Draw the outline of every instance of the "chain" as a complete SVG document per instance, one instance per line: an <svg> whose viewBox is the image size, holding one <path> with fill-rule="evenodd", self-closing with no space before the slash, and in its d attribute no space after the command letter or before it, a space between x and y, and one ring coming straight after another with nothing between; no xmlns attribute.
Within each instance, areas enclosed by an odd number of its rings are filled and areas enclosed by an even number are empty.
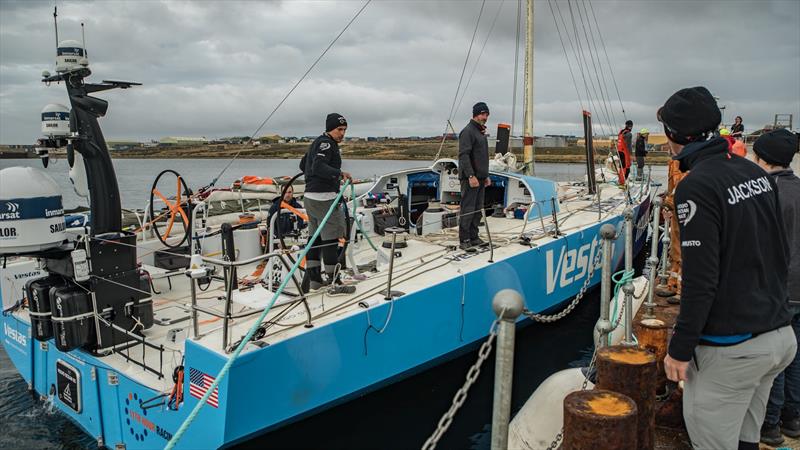
<svg viewBox="0 0 800 450"><path fill-rule="evenodd" d="M577 306L583 298L589 287L596 268L600 263L603 251L602 245L595 255L594 260L590 268L586 278L579 292L566 308L558 313L551 315L546 315L536 314L527 309L523 309L523 314L529 318L538 322L548 323L558 321L572 312Z"/></svg>
<svg viewBox="0 0 800 450"><path fill-rule="evenodd" d="M474 365L468 370L465 383L456 393L448 410L439 421L436 429L423 445L421 450L433 450L440 439L450 426L456 414L465 401L469 390L479 376L481 366L488 358L492 349L492 346L497 334L497 326L500 320L498 319L492 323L488 339L481 346L478 353L478 358ZM503 317L505 313L505 308L500 316Z"/></svg>

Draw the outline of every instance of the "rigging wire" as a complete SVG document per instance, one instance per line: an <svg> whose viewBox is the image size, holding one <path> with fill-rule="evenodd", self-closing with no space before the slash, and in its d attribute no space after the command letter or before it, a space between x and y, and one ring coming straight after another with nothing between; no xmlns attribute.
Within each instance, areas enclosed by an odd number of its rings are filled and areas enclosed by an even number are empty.
<svg viewBox="0 0 800 450"><path fill-rule="evenodd" d="M580 106L583 111L585 109L584 104L581 96L579 90L578 86L566 48L559 25L557 20L555 14L552 4L552 0L548 0L548 4L561 44L573 83Z"/></svg>
<svg viewBox="0 0 800 450"><path fill-rule="evenodd" d="M458 84L453 100L450 111L448 115L439 148L434 158L434 161L438 159L440 155L447 137L447 132L449 128L455 133L451 123L458 98L463 80L477 33L484 9L486 0L482 0L480 9L469 46L467 54L465 58Z"/></svg>
<svg viewBox="0 0 800 450"><path fill-rule="evenodd" d="M294 91L299 86L339 39L361 14L371 2L373 0L367 0L364 4L329 44L312 64L275 107L258 127L251 135L249 140L252 140L256 135L268 122ZM243 149L240 149L213 180L207 188L213 187L220 178L240 155Z"/></svg>
<svg viewBox="0 0 800 450"><path fill-rule="evenodd" d="M593 99L593 108L598 115L598 120L597 124L603 134L608 133L606 123L607 125L610 121L602 107L601 97L598 93L596 84L591 72L586 52L590 52L588 45L584 45L578 26L571 0L567 0L571 22L575 38L576 46L578 49L582 67L585 68L587 78L589 79L588 85L591 90L591 95Z"/></svg>
<svg viewBox="0 0 800 450"><path fill-rule="evenodd" d="M482 0L481 6L467 53L462 69L458 84L451 107L450 111L448 115L448 121L451 121L453 119L453 115L456 108L456 104L459 94L468 63L474 43L485 6L486 0Z"/></svg>
<svg viewBox="0 0 800 450"><path fill-rule="evenodd" d="M595 31L592 26L592 23L589 19L589 13L585 3L583 3L584 14L585 14L589 32L592 37L591 41L593 46L602 79L603 85L605 89L605 98L609 112L614 123L618 125L617 119L612 105L610 89L606 79L605 72L598 48L597 41L595 35ZM597 32L599 32L598 28Z"/></svg>
<svg viewBox="0 0 800 450"><path fill-rule="evenodd" d="M622 102L621 97L614 74L613 70L613 66L611 65L610 61L604 41L601 29L600 28L592 5L590 1L589 3L590 9L595 23L606 58L609 68L611 75L612 80L616 91L622 113L625 119L627 120L627 116Z"/></svg>
<svg viewBox="0 0 800 450"><path fill-rule="evenodd" d="M455 109L458 110L462 103L470 84L474 74L478 66L487 44L490 37L496 24L498 18L502 9L505 0L502 0L496 12L489 30L483 43L475 63L472 68L470 75L468 78L464 88L461 93L461 96Z"/></svg>
<svg viewBox="0 0 800 450"><path fill-rule="evenodd" d="M586 79L587 75L586 76L585 62L582 62L580 47L580 43L578 40L577 29L575 26L574 20L572 21L574 37L574 42L559 5L556 0L555 5L563 26L575 58L577 65L580 70L581 76L586 94L587 102L591 111L593 112L597 110L595 107L592 97L592 92ZM601 134L603 131L602 121L592 121L593 127L601 128Z"/></svg>
<svg viewBox="0 0 800 450"><path fill-rule="evenodd" d="M592 76L591 70L586 53L591 51L588 48L588 41L585 46L583 40L586 36L581 36L573 8L572 1L568 0L568 5L570 13L570 16L579 50L582 58L582 62L585 67L589 82L595 102L598 106L596 111L600 116L601 120L600 125L602 125L604 120L606 124L611 121L607 117L605 112L602 107L601 97L598 93L597 88L595 84L595 80Z"/></svg>
<svg viewBox="0 0 800 450"><path fill-rule="evenodd" d="M589 31L588 32L585 23L584 16L581 7L582 2L576 2L576 8L586 42L586 47L588 51L598 88L601 98L601 105L604 111L606 119L608 120L610 124L616 124L616 119L612 123L613 116L609 110L609 103L602 83L598 71L598 66L595 60L599 59L599 55L596 55L596 46L593 48L594 40ZM602 66L599 70L602 71Z"/></svg>

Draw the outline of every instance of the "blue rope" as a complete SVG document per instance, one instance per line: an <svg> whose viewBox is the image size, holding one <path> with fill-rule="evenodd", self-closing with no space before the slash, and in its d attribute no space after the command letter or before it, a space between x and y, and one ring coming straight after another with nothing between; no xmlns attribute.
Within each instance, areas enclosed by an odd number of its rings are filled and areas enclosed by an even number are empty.
<svg viewBox="0 0 800 450"><path fill-rule="evenodd" d="M259 317L253 324L233 353L229 358L211 385L183 423L167 444L164 450L172 450L188 429L221 381L226 376L235 360L236 360L265 318L301 263L312 246L311 244L316 240L326 223L338 204L346 188L351 185L351 181L347 180L335 199L318 227L312 237L309 238L309 245L306 246L297 260L284 278L271 300Z"/></svg>

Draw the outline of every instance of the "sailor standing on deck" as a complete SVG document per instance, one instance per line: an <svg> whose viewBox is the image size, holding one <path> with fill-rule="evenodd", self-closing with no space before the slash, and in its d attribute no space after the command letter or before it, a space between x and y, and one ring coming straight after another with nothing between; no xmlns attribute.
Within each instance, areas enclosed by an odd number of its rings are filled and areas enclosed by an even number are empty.
<svg viewBox="0 0 800 450"><path fill-rule="evenodd" d="M787 277L788 255L787 242L774 179L751 161L728 154L728 142L713 135L722 117L712 94L704 87L681 89L671 96L656 116L663 123L672 157L679 161L681 170L690 172L677 187L675 198L682 250L682 293L681 306L664 364L667 377L674 381L685 381L683 401L684 420L695 449L757 449L772 381L793 359L798 346L790 325L791 316L787 303Z"/></svg>
<svg viewBox="0 0 800 450"><path fill-rule="evenodd" d="M635 145L635 154L637 162L637 168L636 179L641 180L643 179L645 163L645 158L648 152L646 147L649 134L649 130L646 128L642 128L638 134L637 139Z"/></svg>
<svg viewBox="0 0 800 450"><path fill-rule="evenodd" d="M798 136L786 130L777 130L762 135L754 144L755 162L765 170L774 178L777 185L781 211L788 239L790 259L788 281L789 304L793 314L792 327L796 335L800 340L800 179L789 167L794 156L800 149L798 145ZM800 354L796 354L790 365L775 378L770 394L763 426L761 432L761 442L775 447L785 442L782 433L795 438L800 437Z"/></svg>
<svg viewBox="0 0 800 450"><path fill-rule="evenodd" d="M460 249L468 251L475 251L474 247L486 244L479 237L479 227L481 220L485 188L491 184L489 176L489 160L488 143L486 135L486 125L489 115L488 106L483 101L473 105L473 117L459 135L459 151L458 155L460 172L461 198L459 217L459 233Z"/></svg>
<svg viewBox="0 0 800 450"><path fill-rule="evenodd" d="M624 182L629 177L632 162L631 158L632 142L632 133L633 123L630 119L625 122L625 127L618 132L617 148L621 166L620 171L620 182Z"/></svg>
<svg viewBox="0 0 800 450"><path fill-rule="evenodd" d="M350 174L341 170L342 161L338 145L344 138L347 128L347 120L336 112L327 115L325 132L313 141L307 152L300 161L300 170L305 174L305 184L304 205L308 218L310 235L314 234L332 205L339 191L341 179L353 180ZM328 295L343 295L355 292L355 286L343 285L337 271L338 249L338 239L346 235L346 222L343 206L340 202L334 209L319 236L313 243L309 243L312 247L306 255L306 271L301 287L305 294L329 284ZM323 281L320 268L323 264L327 279Z"/></svg>

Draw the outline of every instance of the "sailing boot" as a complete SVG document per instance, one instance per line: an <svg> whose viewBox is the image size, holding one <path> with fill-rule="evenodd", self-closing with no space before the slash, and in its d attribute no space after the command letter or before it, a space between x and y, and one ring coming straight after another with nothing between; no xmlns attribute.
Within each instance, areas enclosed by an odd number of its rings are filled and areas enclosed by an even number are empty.
<svg viewBox="0 0 800 450"><path fill-rule="evenodd" d="M310 268L307 268L301 283L301 288L305 294L318 290L327 285L322 279L321 272L319 267L314 267Z"/></svg>
<svg viewBox="0 0 800 450"><path fill-rule="evenodd" d="M355 293L356 287L352 285L348 285L343 283L340 276L337 276L335 280L331 283L327 290L327 295L332 296L338 296L349 295ZM329 274L328 280L333 279L333 274Z"/></svg>
<svg viewBox="0 0 800 450"><path fill-rule="evenodd" d="M796 438L800 437L800 418L797 417L789 420L785 419L781 420L780 430L783 434L792 438Z"/></svg>
<svg viewBox="0 0 800 450"><path fill-rule="evenodd" d="M489 244L478 237L474 238L469 241L472 246L472 247L476 247L485 246Z"/></svg>
<svg viewBox="0 0 800 450"><path fill-rule="evenodd" d="M764 423L761 429L761 436L760 441L765 444L775 447L783 444L784 440L781 430L778 424L770 424Z"/></svg>

